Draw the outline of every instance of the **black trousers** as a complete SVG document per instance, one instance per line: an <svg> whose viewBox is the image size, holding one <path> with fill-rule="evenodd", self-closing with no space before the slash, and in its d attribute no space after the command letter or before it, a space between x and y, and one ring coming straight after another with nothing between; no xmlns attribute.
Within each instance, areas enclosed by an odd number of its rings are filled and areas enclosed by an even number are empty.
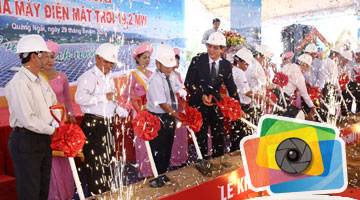
<svg viewBox="0 0 360 200"><path fill-rule="evenodd" d="M211 130L212 146L212 157L216 157L220 156L224 154L224 118L222 113L219 107L215 106L207 106L203 105L199 107L199 111L201 112L203 120L203 124L200 130L196 135L200 150L205 159L209 157L208 152L208 126L210 125Z"/></svg>
<svg viewBox="0 0 360 200"><path fill-rule="evenodd" d="M248 125L244 123L239 119L235 121L232 121L231 124L231 141L230 152L232 152L240 149L240 143L241 139L250 133L251 133L251 129ZM258 119L256 115L255 114L255 109L253 108L248 104L249 105L242 104L241 107L244 112L250 117L246 119L256 124L258 123ZM259 112L260 111L256 112L259 113Z"/></svg>
<svg viewBox="0 0 360 200"><path fill-rule="evenodd" d="M160 131L158 132L158 136L149 142L154 160L158 173L161 174L166 172L170 162L171 152L174 139L175 131L176 127L176 123L175 119L166 113L167 114L160 114L152 113L150 114L157 115L160 121L161 127Z"/></svg>
<svg viewBox="0 0 360 200"><path fill-rule="evenodd" d="M83 148L83 152L85 157L85 173L87 177L87 183L89 195L93 195L102 193L110 190L111 186L111 182L112 174L111 170L113 166L111 166L110 162L115 151L115 145L111 145L108 141L113 141L113 130L112 119L99 117L89 114L85 114L83 118L81 123L81 127L87 139L85 144Z"/></svg>
<svg viewBox="0 0 360 200"><path fill-rule="evenodd" d="M351 94L346 90L343 90L342 93L345 103L345 106L343 102L341 105L341 107L342 115L345 116L351 111L352 104L354 100L351 95L353 95L355 97L355 101L357 105L356 112L360 111L359 110L360 94L360 84L356 82L352 81L351 80L348 84L348 88L351 93Z"/></svg>
<svg viewBox="0 0 360 200"><path fill-rule="evenodd" d="M48 198L50 179L52 160L52 151L50 147L51 139L49 135L35 133L23 128L14 128L9 139L9 152L13 161L14 171L15 171L16 185L18 197L19 200L47 200Z"/></svg>

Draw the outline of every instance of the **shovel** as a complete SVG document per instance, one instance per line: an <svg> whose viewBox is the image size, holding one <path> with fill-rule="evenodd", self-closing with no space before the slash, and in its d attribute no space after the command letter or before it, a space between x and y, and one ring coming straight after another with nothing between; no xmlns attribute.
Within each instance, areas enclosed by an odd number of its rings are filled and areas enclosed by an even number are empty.
<svg viewBox="0 0 360 200"><path fill-rule="evenodd" d="M149 183L150 186L155 188L162 187L165 183L170 181L168 177L165 175L159 176L156 167L152 154L151 149L149 142L150 141L145 141L145 144L148 155L150 162L151 168L154 175L154 179L150 180Z"/></svg>
<svg viewBox="0 0 360 200"><path fill-rule="evenodd" d="M193 130L187 126L186 127L189 131L191 135L193 142L195 146L196 151L198 159L198 162L195 164L195 168L199 171L204 175L209 176L211 176L212 172L212 171L216 170L212 163L206 160L204 160L197 142L197 140Z"/></svg>
<svg viewBox="0 0 360 200"><path fill-rule="evenodd" d="M351 112L354 114L356 114L357 104L356 103L356 99L350 91L346 85L346 90L350 95L352 98Z"/></svg>

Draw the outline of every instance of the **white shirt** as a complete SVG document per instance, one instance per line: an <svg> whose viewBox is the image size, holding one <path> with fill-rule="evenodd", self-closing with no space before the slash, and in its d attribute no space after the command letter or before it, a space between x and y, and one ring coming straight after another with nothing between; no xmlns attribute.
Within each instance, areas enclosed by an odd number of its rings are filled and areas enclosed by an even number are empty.
<svg viewBox="0 0 360 200"><path fill-rule="evenodd" d="M283 91L289 96L293 96L296 88L298 88L302 97L307 105L311 108L311 107L315 107L309 96L307 92L307 90L304 77L301 71L299 66L295 64L290 64L285 66L279 70L288 76L288 84L285 86Z"/></svg>
<svg viewBox="0 0 360 200"><path fill-rule="evenodd" d="M216 75L218 75L219 71L219 63L222 58L220 57L215 61L213 61L209 56L209 63L210 73L211 75L212 67L212 62L215 62Z"/></svg>
<svg viewBox="0 0 360 200"><path fill-rule="evenodd" d="M250 88L249 83L246 78L245 73L245 72L237 67L233 67L232 69L233 77L235 83L237 87L237 91L239 95L241 105L242 104L250 104L251 102L251 98L247 96L246 95L247 92L251 91Z"/></svg>
<svg viewBox="0 0 360 200"><path fill-rule="evenodd" d="M325 72L326 82L327 82L334 85L338 85L338 68L336 64L333 60L328 57L324 59L323 62Z"/></svg>
<svg viewBox="0 0 360 200"><path fill-rule="evenodd" d="M312 63L312 65L307 71L303 73L305 80L310 83L312 87L318 87L323 88L325 84L325 71L324 69L322 60L315 58Z"/></svg>
<svg viewBox="0 0 360 200"><path fill-rule="evenodd" d="M160 107L160 104L167 103L171 106L171 101L170 92L167 80L166 81L166 76L158 70L154 70L156 71L150 76L148 84L148 88L146 92L147 102L146 106L148 111L155 113L161 114L166 112ZM176 104L178 104L177 100L176 95L177 92L184 88L184 87L180 82L177 76L174 72L171 72L170 77L170 82L173 92L175 96L175 100Z"/></svg>
<svg viewBox="0 0 360 200"><path fill-rule="evenodd" d="M117 104L115 101L107 101L106 94L110 92L116 92L114 81L111 77L110 72L106 75L96 66L95 66L83 74L79 77L78 82L77 90L75 94L75 100L77 104L79 104L81 109L83 113L87 113L96 115L104 117L114 117L115 111Z"/></svg>
<svg viewBox="0 0 360 200"><path fill-rule="evenodd" d="M264 91L263 88L266 84L266 77L264 69L262 67L259 62L255 59L253 59L251 65L250 64L245 72L246 77L249 83L250 89L253 91L262 92Z"/></svg>
<svg viewBox="0 0 360 200"><path fill-rule="evenodd" d="M353 60L348 62L347 65L349 66L351 73L350 79L354 81L355 80L357 75L356 74L354 71L354 70L358 72L360 72L360 63L357 63L355 59L355 57Z"/></svg>
<svg viewBox="0 0 360 200"><path fill-rule="evenodd" d="M50 112L49 107L57 104L56 96L50 86L41 75L36 76L24 67L22 66L5 88L5 94L9 105L10 117L10 126L14 128L15 127L25 128L36 133L52 135L56 129L50 125L54 120Z"/></svg>

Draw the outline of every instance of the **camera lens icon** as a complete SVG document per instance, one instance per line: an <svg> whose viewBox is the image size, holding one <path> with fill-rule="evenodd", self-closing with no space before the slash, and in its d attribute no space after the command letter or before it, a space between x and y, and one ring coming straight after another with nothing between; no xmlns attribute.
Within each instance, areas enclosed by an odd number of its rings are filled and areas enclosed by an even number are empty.
<svg viewBox="0 0 360 200"><path fill-rule="evenodd" d="M284 140L278 145L278 146L276 150L275 155L276 162L280 169L285 172L291 174L297 174L302 172L308 168L311 162L312 158L312 154L311 150L309 146L306 142L301 139L297 138L288 138Z"/></svg>

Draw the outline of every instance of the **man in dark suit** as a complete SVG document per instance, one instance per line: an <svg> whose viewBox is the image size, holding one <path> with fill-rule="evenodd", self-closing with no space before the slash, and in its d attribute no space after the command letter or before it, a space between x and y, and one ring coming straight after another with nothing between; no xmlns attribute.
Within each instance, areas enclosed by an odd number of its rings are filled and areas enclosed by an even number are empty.
<svg viewBox="0 0 360 200"><path fill-rule="evenodd" d="M197 109L202 113L203 121L203 125L197 135L197 140L199 144L201 152L207 159L208 147L207 149L208 129L209 124L211 129L213 157L217 157L224 154L224 139L223 122L224 118L222 113L218 106L214 105L215 102L211 95L219 101L221 101L220 88L222 83L225 83L227 89L230 96L238 100L239 100L237 89L232 76L232 70L230 64L231 63L220 56L226 44L226 40L223 34L219 32L213 32L210 36L207 42L207 52L194 57L192 60L186 75L185 83L185 87L189 90L190 94L189 105Z"/></svg>

